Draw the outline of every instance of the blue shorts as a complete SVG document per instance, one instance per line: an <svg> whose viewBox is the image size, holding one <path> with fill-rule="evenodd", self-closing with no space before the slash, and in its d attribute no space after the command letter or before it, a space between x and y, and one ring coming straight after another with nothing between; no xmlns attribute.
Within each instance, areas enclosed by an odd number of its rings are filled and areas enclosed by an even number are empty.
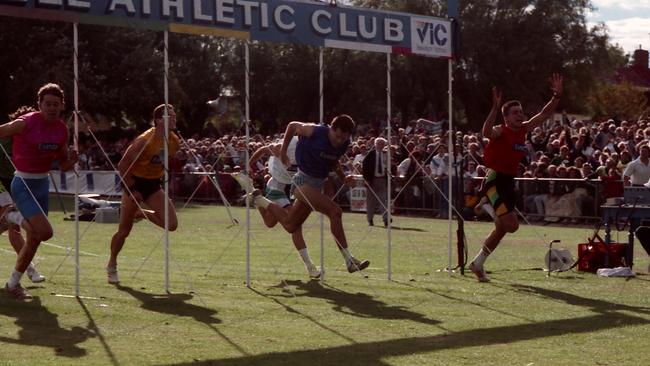
<svg viewBox="0 0 650 366"><path fill-rule="evenodd" d="M293 186L295 187L308 186L316 189L320 191L323 187L326 178L316 178L306 174L301 171L297 171L299 172L293 177ZM292 190L293 192L293 187Z"/></svg>
<svg viewBox="0 0 650 366"><path fill-rule="evenodd" d="M29 179L18 177L14 177L11 186L11 190L15 205L25 219L29 219L34 217L39 214L43 213L47 216L49 209L49 177L34 179Z"/></svg>

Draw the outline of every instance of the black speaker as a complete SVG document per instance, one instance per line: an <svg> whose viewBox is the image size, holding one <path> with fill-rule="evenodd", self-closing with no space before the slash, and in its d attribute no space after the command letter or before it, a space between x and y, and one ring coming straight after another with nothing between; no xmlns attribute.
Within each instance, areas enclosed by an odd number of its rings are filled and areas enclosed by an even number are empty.
<svg viewBox="0 0 650 366"><path fill-rule="evenodd" d="M650 254L650 226L640 226L635 230L635 235L649 256Z"/></svg>

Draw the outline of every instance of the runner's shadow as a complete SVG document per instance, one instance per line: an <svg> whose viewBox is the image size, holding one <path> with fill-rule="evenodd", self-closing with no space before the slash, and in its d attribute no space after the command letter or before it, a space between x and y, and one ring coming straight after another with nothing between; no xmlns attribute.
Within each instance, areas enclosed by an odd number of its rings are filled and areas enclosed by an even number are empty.
<svg viewBox="0 0 650 366"><path fill-rule="evenodd" d="M187 317L191 317L198 321L209 325L222 323L220 319L214 317L217 312L212 309L192 304L187 302L194 297L190 294L152 294L136 290L127 286L118 285L115 287L119 290L127 293L141 302L141 308L159 313Z"/></svg>
<svg viewBox="0 0 650 366"><path fill-rule="evenodd" d="M419 228L403 227L392 225L391 228L392 230L403 231L410 231L421 232L425 232L428 230L421 229ZM388 228L386 227L385 227L386 229Z"/></svg>
<svg viewBox="0 0 650 366"><path fill-rule="evenodd" d="M639 307L609 302L602 300L586 298L568 293L527 285L515 284L509 285L517 291L534 294L564 302L568 304L588 308L596 313L605 314L609 314L613 312L624 310L640 314L650 314L650 307Z"/></svg>
<svg viewBox="0 0 650 366"><path fill-rule="evenodd" d="M194 318L197 321L203 323L215 332L219 336L244 355L249 355L248 352L219 330L216 325L223 322L215 316L217 312L212 309L192 304L187 302L194 297L190 294L151 294L136 290L132 288L118 284L116 288L129 294L136 299L140 301L143 309L169 315Z"/></svg>
<svg viewBox="0 0 650 366"><path fill-rule="evenodd" d="M596 313L591 315L565 319L556 319L518 324L499 325L485 328L478 326L476 328L434 335L416 335L409 337L361 343L360 342L323 348L294 350L282 352L274 351L240 358L214 359L197 362L184 362L173 364L177 366L216 366L241 366L283 364L290 360L291 364L311 364L316 360L318 364L349 364L352 359L355 365L387 366L396 363L396 357L407 356L429 357L435 360L435 351L472 349L477 347L500 346L536 341L547 338L595 333L628 327L647 326L650 322L646 317L633 316L621 310L639 310L645 314L645 309L599 300L590 299L567 293L524 286L520 290L565 301L580 306L595 309Z"/></svg>
<svg viewBox="0 0 650 366"><path fill-rule="evenodd" d="M358 317L389 320L409 320L420 323L432 325L439 324L439 321L426 318L424 315L414 312L403 306L396 306L390 305L378 300L367 294L359 292L354 294L343 291L330 286L323 286L317 281L304 282L297 280L289 280L285 283L290 286L295 286L298 291L295 296L304 296L325 299L329 303L333 305L333 310L346 314ZM284 283L272 287L285 288Z"/></svg>
<svg viewBox="0 0 650 366"><path fill-rule="evenodd" d="M69 329L62 328L58 322L58 315L51 312L46 307L42 305L40 297L36 296L30 302L0 301L0 314L9 317L16 319L14 323L21 329L17 331L18 338L0 336L0 342L29 346L51 347L57 356L77 358L87 355L87 350L77 345L96 335L88 328L76 326Z"/></svg>

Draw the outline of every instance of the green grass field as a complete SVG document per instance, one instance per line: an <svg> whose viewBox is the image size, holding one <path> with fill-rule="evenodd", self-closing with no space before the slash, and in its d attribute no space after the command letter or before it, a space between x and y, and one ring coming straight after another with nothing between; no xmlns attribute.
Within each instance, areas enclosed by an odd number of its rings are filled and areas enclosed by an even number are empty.
<svg viewBox="0 0 650 366"><path fill-rule="evenodd" d="M382 227L367 227L364 215L345 213L344 221L352 251L357 257L371 260L371 267L362 273L348 274L325 223L326 282L310 281L288 235L279 228L265 229L256 211L251 213L251 288L246 287L245 210L235 208L234 215L241 224L231 227L223 207L197 206L179 210L180 230L170 234L170 295L164 292L162 231L145 221L137 223L121 255L119 265L121 286L108 286L104 269L115 224L81 223L81 253L81 300L57 295L74 295L74 257L64 248L74 246L75 222L64 221L62 212L51 212L56 235L37 253L37 265L48 281L37 286L22 280L35 299L25 304L0 294L0 364L173 365L647 365L647 348L650 344L650 278L647 274L648 257L638 244L636 248L637 279L600 278L592 274L572 271L547 277L542 270L547 241L557 239L576 256L577 244L585 241L592 231L586 228L523 226L518 232L507 237L487 263L493 282L481 285L471 276L439 271L447 265L447 221L396 217L393 232L393 281L387 281L387 231ZM305 233L315 263L320 261L320 222L315 214L306 222ZM471 259L492 226L486 222L466 224ZM0 257L3 280L10 274L14 259L5 235ZM619 241L624 241L627 233L619 233Z"/></svg>

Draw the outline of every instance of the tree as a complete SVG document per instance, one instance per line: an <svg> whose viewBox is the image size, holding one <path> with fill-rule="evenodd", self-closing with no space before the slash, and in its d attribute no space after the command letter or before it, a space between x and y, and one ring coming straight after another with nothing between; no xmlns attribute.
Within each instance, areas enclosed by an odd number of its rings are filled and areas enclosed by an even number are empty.
<svg viewBox="0 0 650 366"><path fill-rule="evenodd" d="M136 127L141 130L149 124L153 108L164 101L163 33L123 28L79 25L79 80L80 110L103 116L115 123L118 128ZM36 90L46 82L57 82L65 89L68 112L73 109L73 49L71 24L10 18L4 18L0 25L0 41L7 52L0 53L0 64L6 72L1 75L0 91L4 97L0 101L0 113L6 115L22 104L35 105ZM216 38L171 34L169 45L170 70L169 75L170 102L176 105L178 110L179 124L191 132L199 131L209 112L205 102L219 95L225 76L219 72L222 64L228 62L231 42Z"/></svg>
<svg viewBox="0 0 650 366"><path fill-rule="evenodd" d="M460 3L460 44L454 64L454 108L457 120L476 130L480 126L490 105L489 92L494 84L502 90L506 99L519 98L530 111L537 111L550 97L547 79L554 71L565 75L566 85L562 107L572 112L583 113L588 109L587 98L614 68L626 64L621 49L611 45L604 24L588 29L584 15L592 6L589 0L477 0ZM151 109L163 101L163 37L161 32L81 25L79 50L81 109L105 116L122 128L137 126L142 129L151 118ZM204 102L217 98L224 89L233 90L243 109L245 102L243 42L206 36L169 34L169 79L170 101L177 106L179 125L187 133L199 132L211 114ZM250 46L251 118L265 134L275 132L291 120L317 121L319 113L318 48L300 45L253 42ZM0 113L7 114L23 104L34 104L35 90L46 81L58 81L66 89L70 109L73 80L72 71L72 26L68 24L8 18L0 22L0 41L5 52L0 53L0 65L6 72L0 75ZM327 48L325 52L325 84L324 95L326 120L339 113L348 113L360 122L386 118L386 64L384 55ZM393 56L392 88L393 114L400 114L406 120L424 116L441 118L447 111L447 61L421 57ZM444 17L446 0L353 0L354 5Z"/></svg>
<svg viewBox="0 0 650 366"><path fill-rule="evenodd" d="M644 91L627 82L623 82L619 84L602 84L597 87L589 97L589 106L595 116L604 118L615 117L622 120L631 120L635 121L642 115L648 112L648 100Z"/></svg>
<svg viewBox="0 0 650 366"><path fill-rule="evenodd" d="M586 98L602 79L609 75L615 68L624 64L625 59L621 50L609 44L609 39L606 28L601 24L591 29L586 26L585 12L592 8L589 0L477 0L469 2L461 2L460 17L460 45L455 62L455 110L465 112L470 127L478 128L490 106L489 92L492 86L498 86L503 92L506 99L518 98L531 111L537 111L549 98L547 78L554 72L563 73L566 81L566 92L562 102L563 108L582 113L586 112ZM404 2L392 0L360 0L353 2L358 5L413 12L418 12L424 15L440 16L445 9L446 1L424 0ZM419 84L431 77L421 65L408 70L415 84ZM444 95L445 87L436 91L431 95ZM413 90L426 90L420 85L413 85Z"/></svg>

